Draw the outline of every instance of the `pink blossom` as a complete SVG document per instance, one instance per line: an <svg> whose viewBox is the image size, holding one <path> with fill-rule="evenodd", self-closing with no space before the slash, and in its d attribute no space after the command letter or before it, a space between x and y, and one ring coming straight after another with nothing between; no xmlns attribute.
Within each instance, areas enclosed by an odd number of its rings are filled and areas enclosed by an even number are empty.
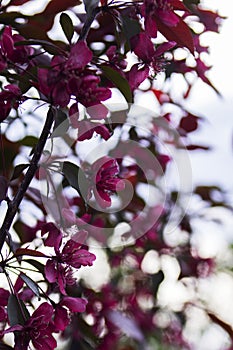
<svg viewBox="0 0 233 350"><path fill-rule="evenodd" d="M69 324L70 322L70 313L77 313L83 312L86 310L86 306L87 302L85 299L65 296L57 305L55 309L54 320L54 325L57 331L64 331Z"/></svg>
<svg viewBox="0 0 233 350"><path fill-rule="evenodd" d="M73 272L70 266L65 265L59 262L54 258L48 260L45 267L45 275L48 282L57 284L61 293L66 296L66 291L65 289L67 285L73 285L75 284L75 280L73 276Z"/></svg>
<svg viewBox="0 0 233 350"><path fill-rule="evenodd" d="M100 123L93 123L87 120L83 120L79 122L78 123L78 141L82 141L91 139L94 133L95 132L100 135L101 135L104 140L108 140L109 139L111 135L107 127L104 125Z"/></svg>
<svg viewBox="0 0 233 350"><path fill-rule="evenodd" d="M71 239L67 241L67 242L61 250L58 246L54 247L56 255L47 261L45 268L45 275L47 279L50 283L56 283L60 289L61 293L65 295L66 293L65 289L67 285L72 285L76 282L72 274L73 271L72 268L79 268L82 266L91 266L96 258L94 254L91 253L85 249L83 249L81 244Z"/></svg>
<svg viewBox="0 0 233 350"><path fill-rule="evenodd" d="M36 350L52 350L56 348L57 344L52 334L55 331L52 324L53 308L51 305L44 301L34 312L24 325L15 325L4 331L4 334L11 332L17 332L17 336L15 339L15 350L27 350L31 339L33 345Z"/></svg>
<svg viewBox="0 0 233 350"><path fill-rule="evenodd" d="M91 196L90 192L93 191L95 198L100 206L104 208L111 206L111 195L118 191L122 191L124 188L124 182L119 176L119 166L116 159L106 156L99 159L94 162L91 167L89 178L90 183L89 192L89 196Z"/></svg>
<svg viewBox="0 0 233 350"><path fill-rule="evenodd" d="M95 71L88 68L88 65L91 61L92 57L92 53L84 41L79 41L72 47L68 56L54 56L51 62L51 66L49 69L43 68L38 68L38 74L39 90L50 100L56 105L63 107L67 106L72 96L74 96L78 102L87 107L99 104L99 103L111 97L111 91L104 87L99 87L100 78Z"/></svg>
<svg viewBox="0 0 233 350"><path fill-rule="evenodd" d="M20 103L24 101L26 99L22 97L22 95L21 91L18 86L13 84L8 84L10 85L6 85L4 90L0 93L0 123L5 120L8 116L12 108L13 108L17 109Z"/></svg>
<svg viewBox="0 0 233 350"><path fill-rule="evenodd" d="M173 11L172 4L171 6L172 1L170 0L144 0L144 2L142 6L142 12L145 18L145 29L149 36L153 37L153 38L157 37L157 25L156 20L158 19L166 25L170 27L176 26L179 22L179 18Z"/></svg>
<svg viewBox="0 0 233 350"><path fill-rule="evenodd" d="M128 74L128 78L131 89L133 90L139 86L150 74L150 69L152 69L152 73L156 74L162 71L165 66L166 62L164 58L163 59L163 54L167 51L173 48L176 44L174 41L166 42L162 44L155 48L149 36L145 33L141 33L131 38L131 45L134 52L142 62L142 64L134 64Z"/></svg>
<svg viewBox="0 0 233 350"><path fill-rule="evenodd" d="M22 65L29 62L29 58L32 54L35 50L29 46L15 46L15 43L24 40L24 38L20 35L16 34L12 34L12 30L11 27L7 26L4 29L0 43L0 70L2 70L6 68L8 64L13 63L19 64Z"/></svg>

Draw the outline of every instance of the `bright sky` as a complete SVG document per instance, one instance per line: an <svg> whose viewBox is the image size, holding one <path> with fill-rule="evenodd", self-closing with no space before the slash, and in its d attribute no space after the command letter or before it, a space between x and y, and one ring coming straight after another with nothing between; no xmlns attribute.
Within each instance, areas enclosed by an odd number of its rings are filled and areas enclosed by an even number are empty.
<svg viewBox="0 0 233 350"><path fill-rule="evenodd" d="M206 6L218 9L220 14L228 17L223 23L220 34L208 34L205 41L210 44L211 60L213 67L209 74L210 79L223 96L220 99L208 86L198 85L194 91L190 104L191 110L201 111L203 115L207 118L208 122L204 124L202 130L197 133L193 133L193 139L198 140L203 143L212 145L215 150L208 155L204 152L193 152L191 159L192 159L194 180L200 182L214 182L222 185L233 193L233 184L232 180L233 166L233 141L233 91L232 87L233 75L233 71L231 65L233 54L233 44L231 36L233 32L233 5L232 1L226 0L219 1L215 0L205 0Z"/></svg>

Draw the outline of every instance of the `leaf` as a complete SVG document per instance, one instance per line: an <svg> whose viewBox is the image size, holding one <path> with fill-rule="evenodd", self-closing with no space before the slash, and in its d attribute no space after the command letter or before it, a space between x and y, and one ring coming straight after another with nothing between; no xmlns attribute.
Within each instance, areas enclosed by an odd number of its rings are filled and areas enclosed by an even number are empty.
<svg viewBox="0 0 233 350"><path fill-rule="evenodd" d="M21 272L20 277L25 283L27 285L29 289L31 289L34 294L39 298L40 298L40 294L39 289L36 283L29 277L25 274Z"/></svg>
<svg viewBox="0 0 233 350"><path fill-rule="evenodd" d="M44 275L44 270L45 266L43 264L36 260L28 259L23 260L28 263L34 267L43 275Z"/></svg>
<svg viewBox="0 0 233 350"><path fill-rule="evenodd" d="M184 0L184 4L189 7L194 4L197 5L200 3L200 0Z"/></svg>
<svg viewBox="0 0 233 350"><path fill-rule="evenodd" d="M127 102L132 103L132 95L130 87L128 81L115 70L107 66L101 66L101 69L106 77L118 88L125 98Z"/></svg>
<svg viewBox="0 0 233 350"><path fill-rule="evenodd" d="M156 21L158 28L159 31L170 41L175 41L179 46L188 48L193 55L194 53L194 44L192 35L190 29L186 23L181 19L180 20L176 26L169 27L162 22L159 18L160 17L156 17Z"/></svg>
<svg viewBox="0 0 233 350"><path fill-rule="evenodd" d="M0 203L4 200L5 200L7 193L8 187L8 183L7 179L4 176L0 176Z"/></svg>
<svg viewBox="0 0 233 350"><path fill-rule="evenodd" d="M12 181L19 177L26 168L29 167L30 164L20 164L15 167L12 175L10 181Z"/></svg>
<svg viewBox="0 0 233 350"><path fill-rule="evenodd" d="M123 25L124 35L127 40L127 42L130 48L130 39L134 36L140 33L140 27L139 22L127 16L123 16L121 17Z"/></svg>
<svg viewBox="0 0 233 350"><path fill-rule="evenodd" d="M186 146L186 149L191 151L194 150L204 150L206 151L211 150L211 147L202 145L191 144L191 145Z"/></svg>
<svg viewBox="0 0 233 350"><path fill-rule="evenodd" d="M38 39L36 40L32 39L28 39L30 40L25 40L19 41L14 44L16 46L26 46L39 45L43 47L48 53L55 55L60 53L61 51L61 49L56 45L51 42L47 41L48 40Z"/></svg>
<svg viewBox="0 0 233 350"><path fill-rule="evenodd" d="M35 250L24 248L18 248L15 252L14 254L16 257L19 256L27 255L37 257L47 257L46 255L41 252Z"/></svg>
<svg viewBox="0 0 233 350"><path fill-rule="evenodd" d="M66 113L60 109L59 108L55 114L55 122L53 130L51 137L57 137L64 136L66 133L69 127L69 120Z"/></svg>
<svg viewBox="0 0 233 350"><path fill-rule="evenodd" d="M9 5L12 6L18 6L22 5L27 2L31 0L11 0Z"/></svg>
<svg viewBox="0 0 233 350"><path fill-rule="evenodd" d="M22 300L17 299L17 297L13 294L12 294L9 296L7 308L8 318L10 326L19 325L17 324L24 325L25 321L30 317L30 315L25 305Z"/></svg>
<svg viewBox="0 0 233 350"><path fill-rule="evenodd" d="M72 39L72 38L74 34L74 27L71 18L66 13L62 13L60 17L60 23L64 33L66 37L69 42L70 44Z"/></svg>
<svg viewBox="0 0 233 350"><path fill-rule="evenodd" d="M25 137L21 140L19 141L21 145L30 147L34 147L37 143L38 142L38 138L37 138L33 136L27 136Z"/></svg>
<svg viewBox="0 0 233 350"><path fill-rule="evenodd" d="M88 15L91 14L91 13L94 9L98 7L99 0L83 0L85 8L85 10Z"/></svg>
<svg viewBox="0 0 233 350"><path fill-rule="evenodd" d="M80 194L79 179L79 174L80 168L76 165L73 163L66 161L63 164L63 168L62 170L64 175L70 186L77 190Z"/></svg>

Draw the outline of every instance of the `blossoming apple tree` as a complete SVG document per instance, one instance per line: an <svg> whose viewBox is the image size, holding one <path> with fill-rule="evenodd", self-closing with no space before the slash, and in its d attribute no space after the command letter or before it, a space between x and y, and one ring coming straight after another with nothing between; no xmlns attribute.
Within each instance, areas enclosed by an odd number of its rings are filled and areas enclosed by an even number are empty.
<svg viewBox="0 0 233 350"><path fill-rule="evenodd" d="M0 349L55 349L61 340L67 349L189 349L193 346L185 333L188 312L194 306L202 308L209 320L222 328L230 345L233 339L230 326L202 305L195 294L177 311L162 306L158 301L166 275L162 265L151 272L145 266L145 257L150 255L152 265L166 257L170 257L179 271L176 279L185 286L190 281L195 285L202 278L214 272L216 265L214 259L201 257L192 245L192 223L181 188L167 189L164 180L176 149L186 153L185 176L192 176L186 171L189 166L187 153L198 149L207 150L206 146L189 143L188 134L197 129L201 118L185 107L196 81L200 79L218 93L208 78L209 65L205 61L209 48L203 45L202 35L208 31L217 32L222 19L220 15L203 7L200 0L137 0L131 1L99 0L50 0L42 11L32 14L28 9L39 2L34 0L1 1L0 73L1 77L0 108L1 154L0 175L1 226L0 231L0 272L2 276L0 292ZM103 250L110 270L109 275L96 289L79 276L84 270L87 275L98 261L91 247ZM224 201L217 203L211 193L219 188L200 186L193 191L209 206L227 205ZM156 110L138 105L137 98L149 95L156 104ZM174 242L169 241L168 226L179 231L183 238ZM182 89L172 84L177 78L182 79ZM54 39L53 33L59 34L59 39Z"/></svg>

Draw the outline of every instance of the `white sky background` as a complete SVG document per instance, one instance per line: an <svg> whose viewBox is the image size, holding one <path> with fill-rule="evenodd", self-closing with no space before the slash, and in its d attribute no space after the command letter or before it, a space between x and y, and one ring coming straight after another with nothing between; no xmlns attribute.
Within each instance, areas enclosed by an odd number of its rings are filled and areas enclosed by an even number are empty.
<svg viewBox="0 0 233 350"><path fill-rule="evenodd" d="M205 144L209 144L213 147L214 151L209 153L198 151L191 152L191 157L194 182L219 184L229 191L233 193L233 133L233 71L232 67L233 55L233 42L232 38L233 30L233 2L229 0L205 0L204 3L210 8L217 9L221 15L229 17L223 23L220 34L213 33L206 35L206 43L210 45L210 63L214 66L209 73L209 78L222 95L222 98L218 97L214 91L206 85L198 84L191 95L190 106L194 111L200 112L208 120L203 125L202 129L192 134L191 138L196 141Z"/></svg>

